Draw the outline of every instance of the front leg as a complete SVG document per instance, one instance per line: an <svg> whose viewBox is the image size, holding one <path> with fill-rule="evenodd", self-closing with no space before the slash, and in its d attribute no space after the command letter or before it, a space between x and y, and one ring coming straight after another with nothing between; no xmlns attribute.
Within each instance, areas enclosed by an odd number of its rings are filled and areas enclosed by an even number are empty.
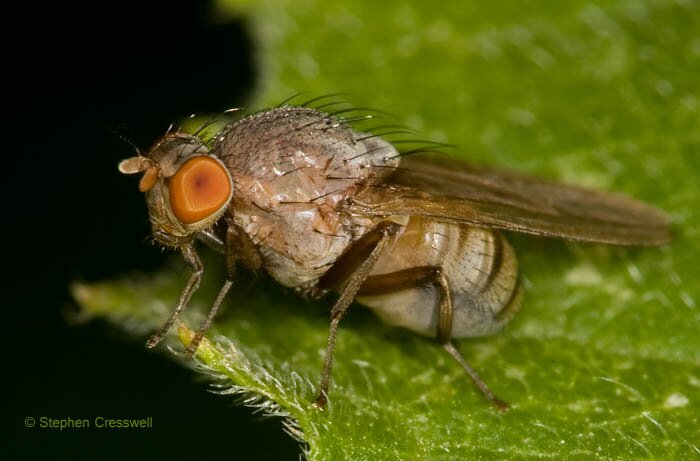
<svg viewBox="0 0 700 461"><path fill-rule="evenodd" d="M153 348L160 343L167 334L172 325L187 305L193 293L198 289L203 271L203 267L200 259L193 245L191 244L184 246L181 250L186 263L191 267L193 271L184 288L179 298L176 306L165 323L157 333L150 337L146 344L146 348Z"/></svg>
<svg viewBox="0 0 700 461"><path fill-rule="evenodd" d="M320 284L322 287L339 288L340 296L331 310L331 319L327 346L321 380L319 386L318 395L313 405L322 409L326 406L331 373L336 336L339 323L375 264L387 246L403 226L399 224L387 221L379 224L355 244L344 256L339 259L323 278Z"/></svg>
<svg viewBox="0 0 700 461"><path fill-rule="evenodd" d="M207 229L209 230L202 231L197 234L197 239L215 251L221 254L226 254L226 242L221 239L212 229Z"/></svg>
<svg viewBox="0 0 700 461"><path fill-rule="evenodd" d="M199 287L203 271L203 265L192 243L182 248L182 253L186 263L192 268L193 272L186 284L179 298L176 306L160 330L149 339L146 344L147 348L153 348L161 342L179 316L188 304L193 294ZM185 355L193 356L204 335L211 325L219 308L232 285L235 274L235 267L236 263L235 254L231 249L232 231L228 230L226 236L226 279L209 311L207 316L200 326L192 340L185 350Z"/></svg>
<svg viewBox="0 0 700 461"><path fill-rule="evenodd" d="M210 309L205 320L202 323L185 351L185 356L193 356L207 331L210 327L222 303L233 284L236 273L236 254L233 243L235 238L235 233L232 227L227 227L226 240L224 243L225 253L226 279Z"/></svg>

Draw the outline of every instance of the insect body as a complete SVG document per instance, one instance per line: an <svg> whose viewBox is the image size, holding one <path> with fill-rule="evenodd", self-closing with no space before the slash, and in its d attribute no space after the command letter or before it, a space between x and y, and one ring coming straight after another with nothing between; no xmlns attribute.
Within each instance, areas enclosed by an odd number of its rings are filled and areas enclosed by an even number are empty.
<svg viewBox="0 0 700 461"><path fill-rule="evenodd" d="M144 172L139 188L146 194L154 239L180 251L193 271L166 325L146 343L151 348L161 341L198 286L203 268L193 244L200 239L226 256L227 279L187 351L193 354L234 281L237 264L268 273L280 283L308 296L321 296L332 290L340 295L332 309L327 350L316 404L322 408L326 402L338 323L354 299L372 308L387 322L436 339L457 360L489 400L502 409L506 407L479 378L450 340L494 333L513 316L521 302L515 254L499 229L580 240L625 245L657 245L670 240L665 216L653 208L633 200L499 171L416 158L402 158L394 146L378 137L351 129L347 122L311 108L284 106L244 118L223 128L209 144L192 135L176 132L165 135L146 155L123 160L119 169L124 173Z"/></svg>

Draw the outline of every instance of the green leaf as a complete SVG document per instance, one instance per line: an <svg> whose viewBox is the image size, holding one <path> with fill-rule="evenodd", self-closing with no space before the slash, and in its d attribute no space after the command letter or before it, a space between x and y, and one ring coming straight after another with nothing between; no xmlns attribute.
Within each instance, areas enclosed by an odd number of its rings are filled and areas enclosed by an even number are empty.
<svg viewBox="0 0 700 461"><path fill-rule="evenodd" d="M222 1L221 8L247 18L259 47L262 80L256 103L262 108L306 89L314 96L346 90L354 104L386 110L428 138L458 144L453 156L639 197L666 210L673 220L674 242L665 248L629 249L570 243L513 235L527 292L523 310L509 326L493 337L461 341L458 346L490 386L513 407L504 415L490 407L455 363L431 341L384 325L362 307L351 310L339 333L330 408L322 412L311 406L327 336L327 318L319 316L333 301L306 303L268 281L236 284L227 302L228 308L198 352L196 371L211 375L224 391L240 395L242 402L282 416L289 433L307 443L308 459L519 459L552 458L586 459L689 458L700 455L700 285L698 281L700 154L700 5L697 1L607 2L604 7L580 1L480 2L384 2L355 0L338 4L313 0ZM185 280L179 271L73 287L87 314L108 318L141 335L158 327L172 307ZM178 330L184 344L210 304L221 281L221 264L215 256L207 259L205 281Z"/></svg>

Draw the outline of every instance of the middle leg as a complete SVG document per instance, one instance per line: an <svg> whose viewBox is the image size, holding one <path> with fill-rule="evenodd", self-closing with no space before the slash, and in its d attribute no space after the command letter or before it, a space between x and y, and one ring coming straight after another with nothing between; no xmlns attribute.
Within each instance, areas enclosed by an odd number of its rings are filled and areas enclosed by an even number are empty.
<svg viewBox="0 0 700 461"><path fill-rule="evenodd" d="M353 246L350 251L337 261L321 280L320 287L326 289L334 289L340 292L340 296L331 310L331 321L322 375L317 398L313 404L319 408L324 408L327 402L327 398L330 381L334 350L339 323L379 258L385 249L403 226L391 221L386 221L380 223Z"/></svg>

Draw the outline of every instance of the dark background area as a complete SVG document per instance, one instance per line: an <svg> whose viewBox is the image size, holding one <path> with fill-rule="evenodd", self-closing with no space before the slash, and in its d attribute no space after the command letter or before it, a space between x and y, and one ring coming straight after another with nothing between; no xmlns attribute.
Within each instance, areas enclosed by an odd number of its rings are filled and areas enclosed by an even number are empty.
<svg viewBox="0 0 700 461"><path fill-rule="evenodd" d="M3 174L6 194L4 228L6 330L4 354L9 361L4 376L16 389L9 397L14 430L6 459L250 459L297 459L298 445L282 432L279 421L256 419L249 409L235 406L229 397L210 394L205 383L196 381L192 373L167 360L163 355L145 350L143 339L131 339L100 321L74 327L66 321L66 312L73 309L68 287L73 280L98 280L134 271L147 272L159 268L167 256L143 241L149 232L146 209L135 179L121 176L116 169L118 161L133 154L133 149L108 127L114 128L142 148L147 148L174 121L193 112L216 112L243 103L255 84L252 43L242 18L223 20L207 2L147 1L94 2L88 5L28 2L23 11L7 11L5 17L17 29L5 34L7 90L9 124L5 124L6 165ZM122 418L153 417L152 430L55 430L25 427L25 417Z"/></svg>

